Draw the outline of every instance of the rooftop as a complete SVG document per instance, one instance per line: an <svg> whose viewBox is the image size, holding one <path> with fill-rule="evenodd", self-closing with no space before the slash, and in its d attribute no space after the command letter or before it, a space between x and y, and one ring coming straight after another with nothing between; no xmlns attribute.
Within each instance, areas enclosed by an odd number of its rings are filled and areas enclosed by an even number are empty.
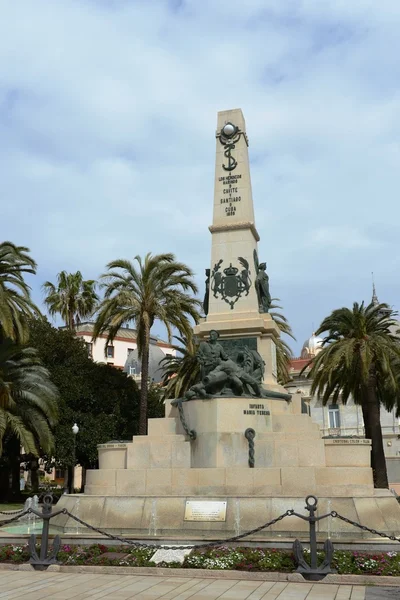
<svg viewBox="0 0 400 600"><path fill-rule="evenodd" d="M136 341L137 337L137 330L127 327L122 327L118 330L116 338L126 340L131 340ZM83 322L76 326L76 331L77 335L92 335L94 330L94 323L89 321ZM171 347L170 343L159 338L155 336L150 336L150 344L158 344L167 346ZM106 337L104 333L101 337Z"/></svg>

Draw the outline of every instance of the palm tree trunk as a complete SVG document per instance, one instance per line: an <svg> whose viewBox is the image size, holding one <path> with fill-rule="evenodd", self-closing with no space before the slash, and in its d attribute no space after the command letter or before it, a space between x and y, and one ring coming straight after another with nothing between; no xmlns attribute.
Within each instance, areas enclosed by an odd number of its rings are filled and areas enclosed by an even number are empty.
<svg viewBox="0 0 400 600"><path fill-rule="evenodd" d="M371 453L371 465L373 469L374 488L389 488L388 481L386 463L384 450L381 423L380 422L380 404L376 392L376 373L375 366L371 365L369 374L366 400L368 416L367 418L368 422L369 433L372 442Z"/></svg>
<svg viewBox="0 0 400 600"><path fill-rule="evenodd" d="M370 416L368 408L368 403L367 405L366 401L361 404L364 424L364 433L366 439L371 439L372 435L370 423ZM371 450L370 463L374 473L375 470L374 456ZM368 394L368 389L366 386L365 391L365 399L367 398Z"/></svg>
<svg viewBox="0 0 400 600"><path fill-rule="evenodd" d="M148 393L149 358L150 330L149 326L145 326L143 350L141 360L141 379L140 402L139 428L138 435L147 435L147 415Z"/></svg>
<svg viewBox="0 0 400 600"><path fill-rule="evenodd" d="M2 502L8 499L10 485L11 475L11 470L10 465L4 460L0 469L0 501Z"/></svg>
<svg viewBox="0 0 400 600"><path fill-rule="evenodd" d="M31 482L32 491L36 493L37 493L39 489L39 465L38 460L35 456L30 462Z"/></svg>
<svg viewBox="0 0 400 600"><path fill-rule="evenodd" d="M362 410L364 425L365 438L367 439L371 439L371 430L369 420L368 406L365 401L361 406ZM365 390L365 398L367 398L368 392L367 387Z"/></svg>

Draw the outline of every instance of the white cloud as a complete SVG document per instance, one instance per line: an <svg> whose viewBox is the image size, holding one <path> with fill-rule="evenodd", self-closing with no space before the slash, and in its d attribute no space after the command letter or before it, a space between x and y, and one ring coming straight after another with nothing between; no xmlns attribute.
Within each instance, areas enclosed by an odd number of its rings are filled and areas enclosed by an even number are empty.
<svg viewBox="0 0 400 600"><path fill-rule="evenodd" d="M41 268L33 288L36 295L43 279L53 279L60 269L82 269L86 276L96 276L113 257L171 250L195 269L199 283L209 262L213 188L215 112L241 106L247 120L257 225L261 235L260 253L268 260L272 292L281 297L300 341L308 335L311 325L337 304L370 297L370 270L376 273L380 298L396 306L400 283L393 283L399 267L397 234L399 174L399 49L400 4L395 0L318 1L240 0L167 1L43 0L39 6L27 0L16 3L1 2L0 43L0 102L1 220L3 236L30 247ZM341 283L329 288L332 277L340 273ZM320 292L310 294L313 285Z"/></svg>

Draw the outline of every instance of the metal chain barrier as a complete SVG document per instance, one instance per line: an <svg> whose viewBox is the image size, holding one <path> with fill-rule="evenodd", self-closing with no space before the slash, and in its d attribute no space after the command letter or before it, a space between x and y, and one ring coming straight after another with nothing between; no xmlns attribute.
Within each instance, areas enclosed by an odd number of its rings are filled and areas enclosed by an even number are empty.
<svg viewBox="0 0 400 600"><path fill-rule="evenodd" d="M375 535L377 535L383 538L386 538L392 541L400 542L400 538L390 535L384 533L360 524L349 519L339 514L335 511L331 511L333 512L329 513L331 517L340 519L340 520L358 528L364 531L367 531Z"/></svg>
<svg viewBox="0 0 400 600"><path fill-rule="evenodd" d="M182 549L205 548L217 546L239 540L254 534L275 524L287 516L291 516L294 512L293 509L288 510L276 518L254 529L227 539L221 539L206 543L200 544L169 546L162 544L160 545L148 543L133 542L133 541L107 532L89 524L69 512L70 511L62 511L75 521L92 530L108 538L136 548L144 548L176 550Z"/></svg>
<svg viewBox="0 0 400 600"><path fill-rule="evenodd" d="M9 524L18 520L22 517L28 514L32 513L32 511L31 509L27 509L10 519L6 520L0 521L0 527ZM8 513L4 513L2 514L6 514Z"/></svg>
<svg viewBox="0 0 400 600"><path fill-rule="evenodd" d="M182 401L181 399L178 399L175 405L177 406L181 423L184 430L189 437L192 441L196 440L197 436L197 434L195 430L191 430L188 425L186 421L183 408Z"/></svg>
<svg viewBox="0 0 400 600"><path fill-rule="evenodd" d="M182 545L170 545L136 542L108 532L87 523L70 512L65 508L52 512L52 494L46 494L43 499L42 512L29 508L4 521L0 521L0 527L17 521L22 517L29 514L34 514L43 520L42 538L39 557L36 547L36 535L32 534L29 543L31 554L30 562L34 568L43 569L57 562L57 555L61 542L59 535L54 538L52 551L48 553L49 533L49 523L52 518L61 515L66 515L77 523L99 534L105 538L117 541L124 545L136 548L166 549L170 550L210 548L238 541L255 534L290 516L295 516L309 523L310 529L310 543L311 561L310 565L305 559L303 546L298 539L294 541L293 550L298 566L296 570L309 580L318 580L333 572L331 566L334 550L330 540L326 540L324 544L325 560L318 566L317 554L316 523L328 517L336 518L361 530L400 543L400 538L393 535L389 535L358 523L333 511L320 516L316 515L318 499L311 495L306 498L306 509L310 516L304 516L291 509L258 527L244 533L228 538L198 544ZM250 444L254 439L255 432L249 428L245 434Z"/></svg>
<svg viewBox="0 0 400 600"><path fill-rule="evenodd" d="M18 509L20 510L8 511L0 511L0 514L7 515L14 515L22 513L25 509Z"/></svg>
<svg viewBox="0 0 400 600"><path fill-rule="evenodd" d="M247 428L244 434L247 440L248 440L249 450L249 454L248 463L250 468L254 468L255 464L255 446L254 439L256 435L255 429L251 428Z"/></svg>
<svg viewBox="0 0 400 600"><path fill-rule="evenodd" d="M74 515L64 508L51 516L57 516L61 514L66 515L85 527L102 535L109 539L119 541L123 544L138 548L166 549L175 550L184 549L203 548L217 546L227 543L234 542L254 534L275 524L287 516L294 514L293 509L288 510L284 513L268 522L254 529L230 538L216 540L201 544L195 544L183 546L167 546L163 544L159 545L148 543L132 542L134 541L107 532L89 524ZM9 524L18 520L22 517L28 514L34 514L40 517L43 515L32 509L28 509L10 519L0 522L0 527Z"/></svg>

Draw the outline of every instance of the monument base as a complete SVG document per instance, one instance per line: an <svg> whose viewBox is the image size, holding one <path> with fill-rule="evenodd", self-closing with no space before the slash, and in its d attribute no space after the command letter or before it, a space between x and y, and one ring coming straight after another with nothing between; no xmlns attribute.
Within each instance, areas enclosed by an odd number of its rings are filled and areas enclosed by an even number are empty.
<svg viewBox="0 0 400 600"><path fill-rule="evenodd" d="M209 400L192 400L182 405L189 426L196 426L197 440L191 441L185 436L176 407L166 406L167 418L149 420L149 435L134 437L132 443L112 443L99 445L99 469L88 471L84 495L64 495L57 505L75 514L79 497L79 517L88 523L111 532L140 536L153 535L188 538L228 537L257 527L290 509L304 514L304 498L311 493L318 498L318 514L325 514L333 510L353 520L389 534L397 533L400 516L400 506L388 490L374 490L370 465L370 440L356 439L322 439L318 427L307 414L301 414L301 398L294 395L292 402L238 397L220 397ZM221 522L208 520L194 522L185 520L185 509L187 501L215 501L226 503L226 519ZM270 528L257 534L257 539L276 537L304 537L308 525L296 517L287 517ZM330 533L347 540L370 536L337 519L324 519L318 526L322 538ZM249 443L244 433L249 427L255 431L254 468L249 468ZM65 515L55 518L55 525L76 532L76 523Z"/></svg>
<svg viewBox="0 0 400 600"><path fill-rule="evenodd" d="M221 522L211 521L184 521L186 502L203 499L204 495L178 496L124 496L84 495L63 495L56 508L66 508L81 519L110 533L138 538L158 538L186 540L207 540L224 539L254 529L291 509L301 514L306 514L304 498L292 496L267 498L250 496L233 497L221 496L206 496L207 500L219 502L226 501L226 520ZM368 495L353 497L318 497L318 516L334 510L350 519L390 535L398 534L400 507L388 490L374 490ZM297 517L289 516L268 528L239 542L245 545L247 541L266 541L292 539L309 540L309 525ZM332 541L351 542L362 540L381 539L334 518L327 518L317 523L317 537L320 542L330 537ZM68 516L61 515L52 520L52 524L65 533L91 534L89 530L80 525L78 531L76 522Z"/></svg>

